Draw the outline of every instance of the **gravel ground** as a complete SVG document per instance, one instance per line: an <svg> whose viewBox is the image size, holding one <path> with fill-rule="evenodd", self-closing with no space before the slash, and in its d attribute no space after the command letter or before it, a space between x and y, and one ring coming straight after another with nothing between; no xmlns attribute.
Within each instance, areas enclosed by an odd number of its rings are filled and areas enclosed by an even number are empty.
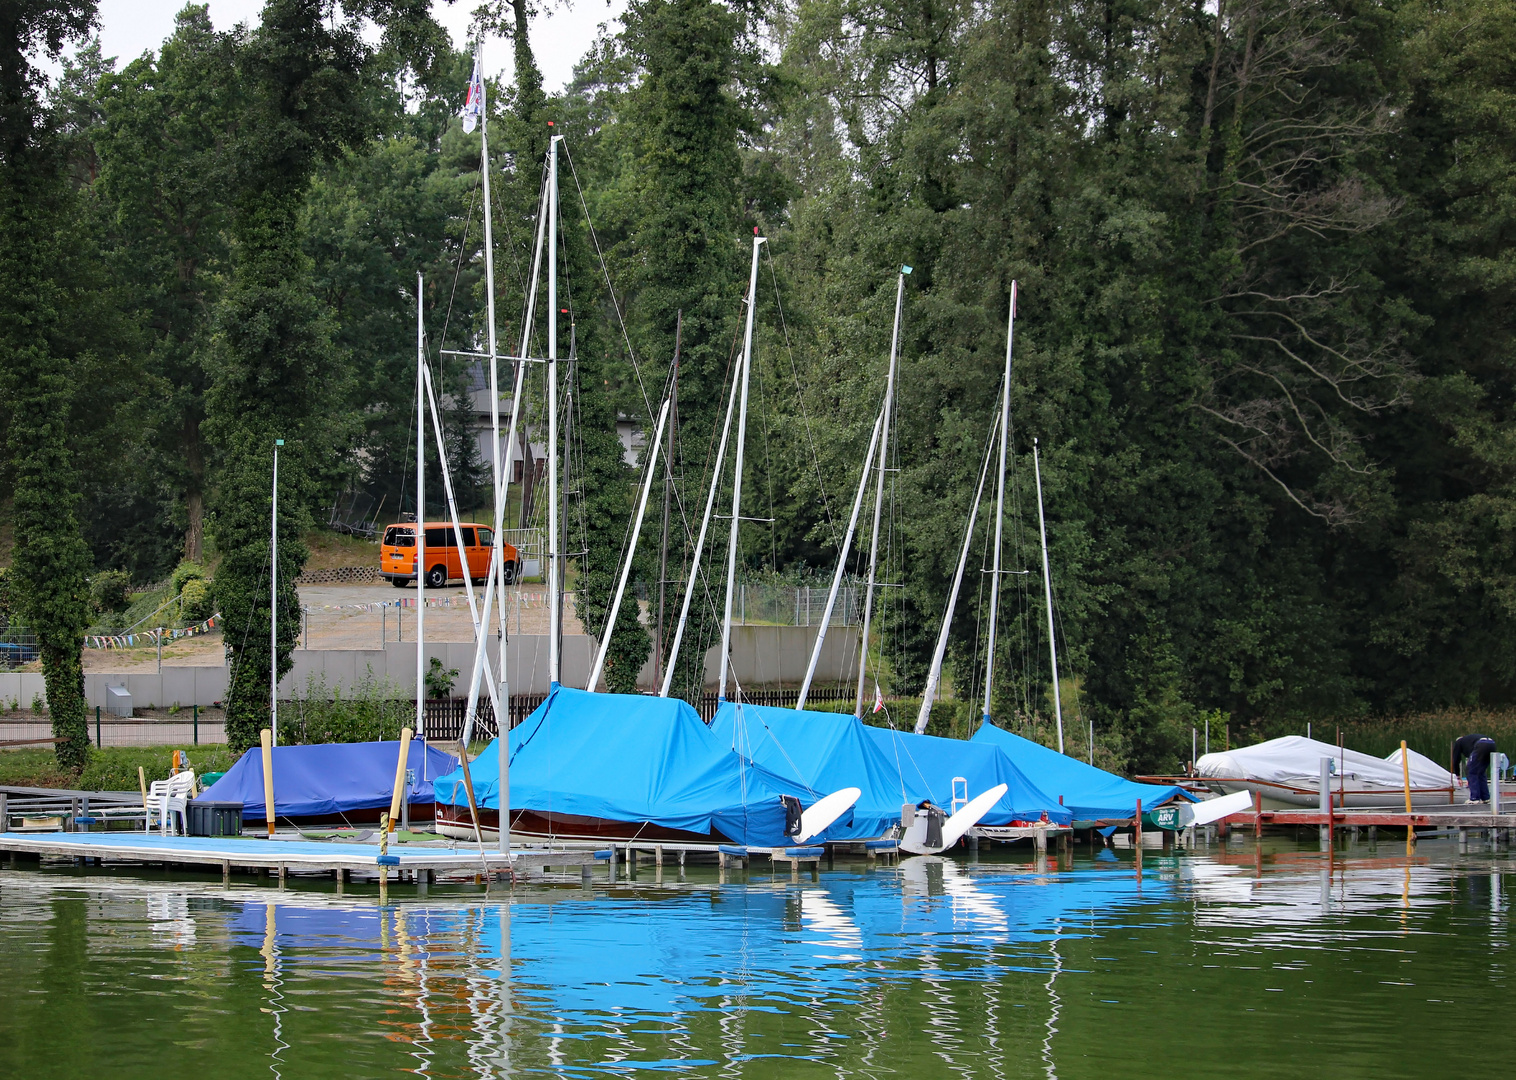
<svg viewBox="0 0 1516 1080"><path fill-rule="evenodd" d="M302 604L307 609L301 645L311 649L378 649L386 642L415 640L416 608L395 608L396 601L416 598L415 588L397 589L387 583L380 585L309 585L298 588ZM436 642L471 642L472 625L464 588L457 586L446 589L425 591L428 599L449 598L452 606L426 608L426 638ZM507 613L512 634L546 635L549 623L545 585L524 585L506 590ZM118 674L156 671L158 656L155 646L145 645L128 649L84 650L85 672ZM163 664L173 666L220 666L225 662L224 639L220 631L164 644ZM584 632L573 612L572 596L564 603L565 635L580 634ZM370 610L356 610L356 605L388 605ZM482 589L477 589L476 600L482 607Z"/></svg>

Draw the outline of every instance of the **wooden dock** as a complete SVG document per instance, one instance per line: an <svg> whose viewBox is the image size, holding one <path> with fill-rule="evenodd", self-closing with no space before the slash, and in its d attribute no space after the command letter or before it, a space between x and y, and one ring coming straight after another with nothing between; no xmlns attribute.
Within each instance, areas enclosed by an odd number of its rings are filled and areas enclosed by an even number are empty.
<svg viewBox="0 0 1516 1080"><path fill-rule="evenodd" d="M1385 827L1406 830L1457 829L1516 829L1516 813L1499 813L1470 811L1465 803L1440 807L1413 808L1411 812L1381 808L1334 808L1329 812L1319 808L1309 808L1247 811L1222 818L1217 824L1230 829L1249 829L1259 833L1263 828L1306 827L1345 829Z"/></svg>
<svg viewBox="0 0 1516 1080"><path fill-rule="evenodd" d="M96 832L0 833L0 850L15 856L68 858L108 864L220 867L224 881L236 870L278 874L281 880L291 873L330 873L339 883L358 875L386 880L391 869L403 880L435 881L439 875L456 876L510 874L519 877L541 875L549 868L579 868L585 878L598 861L596 851L522 847L507 856L495 850L427 843L390 845L383 864L378 844L308 840L300 837L205 837L173 836L135 832Z"/></svg>

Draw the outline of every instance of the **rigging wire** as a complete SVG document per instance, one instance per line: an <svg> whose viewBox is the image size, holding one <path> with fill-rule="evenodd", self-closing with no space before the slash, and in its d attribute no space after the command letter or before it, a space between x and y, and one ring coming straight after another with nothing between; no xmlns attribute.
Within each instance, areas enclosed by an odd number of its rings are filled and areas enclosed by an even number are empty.
<svg viewBox="0 0 1516 1080"><path fill-rule="evenodd" d="M805 406L804 396L784 313L774 265L772 249L766 251L776 305L796 388L796 399L806 431L807 445L810 451L825 514L832 533L833 546L840 546L841 540L837 523L833 515L830 500L827 494L812 429Z"/></svg>

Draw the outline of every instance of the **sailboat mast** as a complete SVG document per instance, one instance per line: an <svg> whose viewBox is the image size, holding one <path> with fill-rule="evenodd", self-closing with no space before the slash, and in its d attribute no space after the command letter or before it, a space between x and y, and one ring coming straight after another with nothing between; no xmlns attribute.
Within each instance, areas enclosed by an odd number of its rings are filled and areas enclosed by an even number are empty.
<svg viewBox="0 0 1516 1080"><path fill-rule="evenodd" d="M882 412L882 442L878 459L878 472L873 513L868 575L863 608L862 637L854 716L862 718L873 600L877 580L878 547L885 478L887 471L889 438L902 318L905 277L912 272L912 267L905 265L899 271L890 356L887 374L886 390Z"/></svg>
<svg viewBox="0 0 1516 1080"><path fill-rule="evenodd" d="M760 250L765 238L754 236L747 309L742 368L731 519L729 537L725 603L719 664L718 701L725 701L730 662L729 656L735 588L735 577L738 548L745 434L747 420L753 332Z"/></svg>
<svg viewBox="0 0 1516 1080"><path fill-rule="evenodd" d="M804 679L797 698L796 711L803 711L819 660L845 571L848 556L851 550L857 524L884 418L882 411L874 426L845 536L839 552L837 565Z"/></svg>
<svg viewBox="0 0 1516 1080"><path fill-rule="evenodd" d="M560 606L562 545L559 537L558 474L557 358L558 354L557 251L558 184L558 145L560 136L554 135L550 141L549 155L548 242L548 339L547 376L549 516L549 679L552 690L561 684L561 610Z"/></svg>
<svg viewBox="0 0 1516 1080"><path fill-rule="evenodd" d="M997 502L991 579L988 636L982 717L984 722L990 722L998 617L998 601L1000 584L1007 452L1009 433L1013 338L1017 296L1017 283L1013 280L1011 284L1005 367L1003 379L1000 444L997 479Z"/></svg>
<svg viewBox="0 0 1516 1080"><path fill-rule="evenodd" d="M1036 480L1040 539L1048 625L1050 662L1059 753L1064 753L1064 737L1054 630L1053 604L1040 471L1038 442L1034 437L1034 471Z"/></svg>
<svg viewBox="0 0 1516 1080"><path fill-rule="evenodd" d="M965 571L994 445L995 426L991 428L991 444L987 449L965 534L964 540L924 690L922 702L914 730L918 734L925 733L938 687L956 605Z"/></svg>
<svg viewBox="0 0 1516 1080"><path fill-rule="evenodd" d="M278 746L278 705L277 701L278 665L277 629L278 607L278 452L284 440L275 439L273 451L271 526L271 692L270 700L271 710L271 745ZM161 672L161 642L162 634L160 630L159 635L159 660Z"/></svg>
<svg viewBox="0 0 1516 1080"><path fill-rule="evenodd" d="M607 614L604 632L586 687L588 692L596 692L608 653L626 588L631 575L648 500L657 471L657 459L672 401L667 398L663 403L656 425L654 437L646 462L647 476L641 490L633 522L625 560L621 570L612 603Z"/></svg>
<svg viewBox="0 0 1516 1080"><path fill-rule="evenodd" d="M423 310L423 276L417 273L417 333L416 476L415 549L416 553L417 625L415 732L424 733L425 667L424 645L425 529L424 475L426 407L424 377L425 353Z"/></svg>
<svg viewBox="0 0 1516 1080"><path fill-rule="evenodd" d="M660 550L657 619L654 646L654 685L662 683L664 644L664 626L667 571L668 537L673 481L673 446L677 433L678 383L679 365L682 341L682 308L676 314L676 338L671 369L671 426L669 442L665 455L663 511Z"/></svg>
<svg viewBox="0 0 1516 1080"><path fill-rule="evenodd" d="M659 695L665 698L669 696L696 586L700 574L701 560L720 482L741 380L734 377L726 410L701 523L695 543L678 620L665 664L664 675Z"/></svg>

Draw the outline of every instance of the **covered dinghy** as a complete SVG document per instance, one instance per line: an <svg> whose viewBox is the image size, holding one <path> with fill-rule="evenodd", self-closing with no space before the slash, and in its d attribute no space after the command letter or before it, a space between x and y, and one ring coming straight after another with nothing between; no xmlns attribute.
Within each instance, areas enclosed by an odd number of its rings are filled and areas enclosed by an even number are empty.
<svg viewBox="0 0 1516 1080"><path fill-rule="evenodd" d="M276 818L377 820L379 810L389 809L397 770L400 743L396 741L280 746L271 750ZM199 797L205 801L242 802L244 819L265 819L264 777L261 747L247 750L237 763ZM434 778L457 769L457 758L413 739L408 749L407 768L414 776L405 799L409 805L424 804L428 812L416 816L430 817Z"/></svg>
<svg viewBox="0 0 1516 1080"><path fill-rule="evenodd" d="M808 806L821 795L782 779L732 753L685 701L672 698L594 693L559 686L528 718L509 733L511 830L534 835L685 840L764 846L785 845L786 811L780 796L791 796ZM499 805L498 742L494 742L469 766L483 824L497 828ZM436 782L439 827L453 834L470 816L460 768Z"/></svg>
<svg viewBox="0 0 1516 1080"><path fill-rule="evenodd" d="M950 812L952 808L954 777L965 778L970 799L1004 782L1008 791L979 822L986 826L1002 826L1022 822L1036 822L1043 818L1055 824L1069 825L1073 815L1019 770L998 748L984 743L922 735L864 725L864 731L895 769L907 793L907 801L918 803L926 799Z"/></svg>
<svg viewBox="0 0 1516 1080"><path fill-rule="evenodd" d="M1145 812L1177 797L1192 798L1179 786L1136 783L1006 731L986 720L971 741L996 746L1027 776L1070 811L1076 821L1126 820L1134 817L1139 799Z"/></svg>
<svg viewBox="0 0 1516 1080"><path fill-rule="evenodd" d="M862 793L850 812L828 828L818 841L864 840L876 838L900 821L901 805L908 800L899 773L892 760L886 759L857 717L845 714L727 702L720 705L710 727L718 740L744 758L809 790L814 798L845 787L858 787Z"/></svg>
<svg viewBox="0 0 1516 1080"><path fill-rule="evenodd" d="M1196 764L1196 771L1213 790L1228 793L1245 790L1259 792L1266 804L1319 807L1321 760L1328 759L1334 805L1352 807L1403 806L1405 777L1401 764L1299 736L1289 736L1242 748L1203 755ZM1467 800L1467 790L1457 787L1440 767L1423 768L1412 759L1411 796L1413 805L1444 805Z"/></svg>

